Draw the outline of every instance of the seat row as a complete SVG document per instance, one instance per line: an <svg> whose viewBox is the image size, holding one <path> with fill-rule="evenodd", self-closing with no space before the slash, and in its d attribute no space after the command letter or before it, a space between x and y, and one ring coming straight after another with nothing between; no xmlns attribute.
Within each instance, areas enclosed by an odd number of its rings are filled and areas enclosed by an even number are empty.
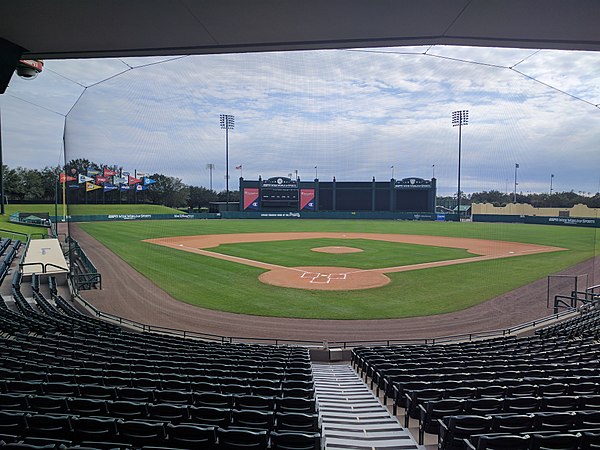
<svg viewBox="0 0 600 450"><path fill-rule="evenodd" d="M391 398L397 407L404 407L406 403L407 393L413 391L421 391L428 390L432 396L463 398L526 396L597 395L599 378L597 375L592 377L552 377L504 378L453 380L424 381L417 379L400 381L392 383L392 391ZM389 391L385 391L384 396L388 395Z"/></svg>
<svg viewBox="0 0 600 450"><path fill-rule="evenodd" d="M138 420L178 424L183 423L192 423L224 428L233 427L245 427L259 429L316 432L320 431L320 426L318 414L280 411L254 410L244 410L212 407L163 404L148 404L129 402L113 402L91 401L80 399L68 399L61 405L39 402L41 413L34 410L0 410L0 435L13 432L23 415L38 415L62 417L91 417L118 420ZM32 403L31 407L37 407L38 403Z"/></svg>
<svg viewBox="0 0 600 450"><path fill-rule="evenodd" d="M221 376L231 376L227 372L235 373L240 372L244 373L251 378L256 378L257 373L262 378L266 378L263 373L273 373L281 378L292 375L301 374L309 375L311 371L310 363L288 363L277 360L270 360L249 362L241 362L234 366L217 360L213 361L191 362L187 363L171 361L163 361L158 357L152 360L140 360L121 356L117 357L109 357L94 353L92 348L88 351L80 350L67 353L58 350L53 353L34 350L23 350L19 348L7 347L0 349L5 359L0 361L0 367L22 371L29 371L70 374L94 373L101 374L106 371L118 371L110 376L137 376L136 372L147 374L198 375L206 375L217 374Z"/></svg>
<svg viewBox="0 0 600 450"><path fill-rule="evenodd" d="M586 423L586 416L591 415L599 415L598 411L576 413L560 412L553 413L545 412L523 415L497 415L487 416L467 415L449 416L439 420L438 449L443 450L461 450L465 448L465 441L475 436L499 433L514 434L543 434L548 435L560 433L576 433L582 430L600 430L597 420L592 424ZM549 448L577 448L578 444L573 447L546 447ZM600 440L596 440L596 444L600 444Z"/></svg>
<svg viewBox="0 0 600 450"><path fill-rule="evenodd" d="M461 415L506 415L546 413L550 414L563 412L580 414L589 422L593 422L595 426L600 427L600 410L598 406L600 398L596 398L592 403L587 397L573 398L567 397L537 398L533 397L520 397L504 399L481 399L471 400L451 399L433 400L419 405L416 411L419 421L420 440L422 441L423 433L437 433L439 421L448 416Z"/></svg>
<svg viewBox="0 0 600 450"><path fill-rule="evenodd" d="M598 393L598 383L582 379L565 383L555 382L532 384L525 380L519 379L515 380L493 380L501 384L494 384L470 385L469 382L460 387L455 383L441 383L416 382L409 385L405 383L403 393L397 391L393 403L395 415L399 406L411 411L419 405L428 401L444 399L480 399L489 398L504 399L514 397L538 397L542 398L563 397L580 397L590 404L600 406L600 393Z"/></svg>
<svg viewBox="0 0 600 450"><path fill-rule="evenodd" d="M564 433L543 433L503 434L505 433L478 435L472 436L468 439L464 439L465 446L465 450L487 450L491 449L522 450L538 450L551 449L572 450L597 450L600 446L600 430L575 430L574 432Z"/></svg>
<svg viewBox="0 0 600 450"><path fill-rule="evenodd" d="M0 410L29 410L50 413L68 413L90 415L102 415L113 412L118 417L124 417L130 409L131 415L145 417L149 408L153 408L153 405L166 404L184 407L214 407L226 409L234 408L282 412L294 412L312 414L317 412L316 400L311 399L292 397L272 397L249 395L228 395L216 393L196 393L192 396L182 396L154 399L154 402L148 402L138 397L129 397L128 401L123 398L116 400L108 400L103 398L85 397L70 397L50 395L0 394Z"/></svg>
<svg viewBox="0 0 600 450"><path fill-rule="evenodd" d="M221 379L237 379L236 384L252 384L257 380L270 380L275 383L280 384L296 381L312 383L312 371L308 369L292 369L285 370L274 367L258 369L243 368L226 370L207 367L199 369L193 368L144 367L140 366L132 370L119 369L115 363L107 368L95 367L86 367L80 368L52 366L29 361L25 362L15 358L14 354L7 355L3 353L5 360L0 363L0 370L2 374L2 379L18 379L24 381L59 381L75 383L96 384L104 384L103 379L115 379L132 380L140 378L153 380L157 383L169 381L187 383L210 382Z"/></svg>
<svg viewBox="0 0 600 450"><path fill-rule="evenodd" d="M139 398L149 402L171 398L176 399L181 398L192 399L196 394L206 392L230 395L257 395L275 397L298 397L310 399L314 398L314 389L311 381L297 380L287 380L284 385L278 381L266 379L250 380L231 378L222 378L216 382L201 381L193 382L185 382L170 380L159 382L155 380L142 378L128 379L116 377L106 377L98 379L90 379L89 381L103 384L78 384L72 383L10 380L0 381L0 393L14 393L37 394L114 399L125 397L129 399ZM81 381L86 381L87 377L80 377Z"/></svg>
<svg viewBox="0 0 600 450"><path fill-rule="evenodd" d="M75 445L91 448L147 448L147 446L158 446L162 448L197 449L231 449L250 448L259 450L268 448L281 449L319 450L322 446L320 433L302 433L294 431L276 431L262 430L243 426L224 428L213 426L201 426L193 424L178 424L150 421L132 420L128 421L106 418L19 414L13 414L14 426L11 433L3 433L1 437L4 442L23 442L35 445L63 445L63 448Z"/></svg>

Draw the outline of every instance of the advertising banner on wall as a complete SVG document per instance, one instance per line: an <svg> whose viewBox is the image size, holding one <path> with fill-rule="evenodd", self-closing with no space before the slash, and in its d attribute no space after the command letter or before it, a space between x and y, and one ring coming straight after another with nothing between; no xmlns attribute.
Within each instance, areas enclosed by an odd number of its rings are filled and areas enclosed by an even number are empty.
<svg viewBox="0 0 600 450"><path fill-rule="evenodd" d="M315 189L300 189L300 210L311 211L315 210Z"/></svg>
<svg viewBox="0 0 600 450"><path fill-rule="evenodd" d="M259 199L258 201L259 193L259 188L245 188L243 192L244 192L243 200L244 204L244 211L259 211Z"/></svg>

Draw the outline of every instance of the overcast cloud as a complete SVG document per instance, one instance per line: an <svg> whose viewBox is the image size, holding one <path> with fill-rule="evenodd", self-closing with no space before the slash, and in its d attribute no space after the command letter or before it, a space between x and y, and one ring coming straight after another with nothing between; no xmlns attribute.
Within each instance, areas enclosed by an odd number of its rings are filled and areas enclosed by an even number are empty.
<svg viewBox="0 0 600 450"><path fill-rule="evenodd" d="M63 163L62 141L65 122L66 159L85 158L101 163L116 164L131 171L158 172L182 178L188 184L209 186L209 174L205 164L214 163L213 187L219 191L225 184L225 132L219 128L219 113L235 114L235 129L230 132L230 171L234 187L240 172L233 168L242 164L244 178L279 176L297 171L302 179L314 178L317 166L320 180L389 180L393 169L395 178L433 176L434 166L440 195L455 193L458 153L458 130L451 125L452 110L469 109L469 125L463 128L462 188L467 192L495 189L502 191L513 189L515 163L519 163L519 192L548 192L551 174L555 174L554 189L596 193L600 188L600 53L453 47L406 47L402 48L194 56L179 58L143 58L92 60L46 61L45 70L37 79L28 82L14 76L5 95L0 96L4 164L36 168Z"/></svg>

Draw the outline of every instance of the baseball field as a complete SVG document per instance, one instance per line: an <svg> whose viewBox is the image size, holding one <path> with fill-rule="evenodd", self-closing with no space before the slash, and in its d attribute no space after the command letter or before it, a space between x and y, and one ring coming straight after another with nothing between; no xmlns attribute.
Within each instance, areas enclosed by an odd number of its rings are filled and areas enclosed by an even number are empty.
<svg viewBox="0 0 600 450"><path fill-rule="evenodd" d="M80 224L81 228L174 298L183 302L209 309L262 316L325 319L386 319L443 314L468 308L596 256L600 250L595 229L535 225L390 221L332 220L192 220L188 221L101 222Z"/></svg>

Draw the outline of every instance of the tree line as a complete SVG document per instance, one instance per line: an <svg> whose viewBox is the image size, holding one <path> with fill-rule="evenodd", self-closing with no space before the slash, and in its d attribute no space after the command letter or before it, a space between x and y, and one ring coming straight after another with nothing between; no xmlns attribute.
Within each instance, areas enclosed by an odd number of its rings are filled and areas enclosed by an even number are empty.
<svg viewBox="0 0 600 450"><path fill-rule="evenodd" d="M227 191L218 192L201 186L193 186L185 184L180 178L158 173L147 173L146 176L154 180L154 183L142 192L133 191L129 192L105 192L101 189L93 192L85 192L85 185L73 190L76 180L66 184L73 187L65 188L67 203L145 203L161 205L176 208L188 208L194 210L208 208L210 202L227 201ZM68 162L64 168L60 166L49 166L42 169L33 169L22 167L13 168L3 165L3 179L5 200L9 202L46 203L62 202L63 187L59 180L61 173L74 178L79 174L85 175L89 169L101 171L105 168L120 171L121 169L113 165L98 164L85 159L76 159ZM234 202L239 201L239 191L230 190L229 195L229 201Z"/></svg>
<svg viewBox="0 0 600 450"><path fill-rule="evenodd" d="M142 192L95 192L83 193L84 189L79 189L75 192L67 192L68 203L146 203L163 205L175 208L186 208L197 210L208 207L210 202L227 201L227 191L218 192L202 186L187 185L179 178L157 173L145 174L156 182ZM62 187L59 183L59 177L64 169L59 166L34 169L19 167L13 168L3 165L4 196L10 202L38 202L53 203L58 195L58 201L62 202ZM535 207L571 207L579 203L595 208L600 208L600 192L592 196L570 191L551 193L516 194L517 203L528 203ZM504 206L513 201L513 195L494 190L461 195L461 204L480 203L491 203L495 206ZM122 169L114 165L98 164L85 159L76 159L68 162L63 171L68 175L85 174L89 169L100 170L107 168L117 171ZM437 197L437 204L451 208L456 207L456 196ZM239 190L230 190L229 201L236 202L240 199Z"/></svg>
<svg viewBox="0 0 600 450"><path fill-rule="evenodd" d="M563 191L565 192L544 193L516 194L516 203L525 203L530 204L535 207L544 207L569 208L577 204L584 204L591 208L600 208L600 192L592 196L572 191ZM512 193L508 194L495 190L491 190L461 195L461 204L480 203L490 203L497 207L501 207L513 202L514 198ZM452 208L456 206L456 196L449 196L447 197L438 197L437 204L450 207Z"/></svg>

